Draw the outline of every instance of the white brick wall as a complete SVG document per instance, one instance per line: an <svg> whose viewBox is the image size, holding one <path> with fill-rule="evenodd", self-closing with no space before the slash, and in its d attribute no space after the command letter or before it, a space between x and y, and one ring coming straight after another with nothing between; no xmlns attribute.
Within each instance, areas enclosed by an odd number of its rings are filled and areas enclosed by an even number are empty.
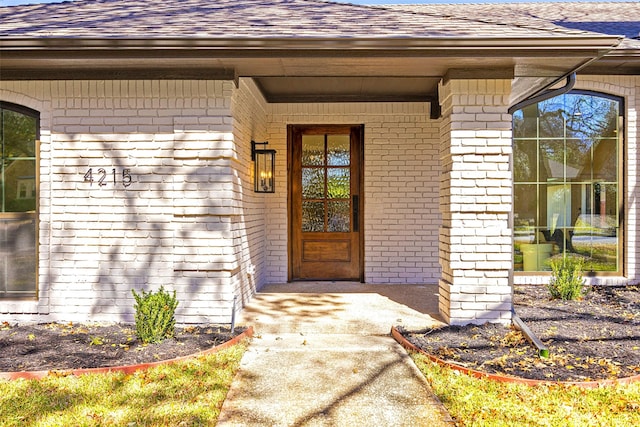
<svg viewBox="0 0 640 427"><path fill-rule="evenodd" d="M213 81L57 81L53 82L0 82L0 99L34 108L41 112L41 149L39 298L37 302L3 302L0 310L18 320L35 320L19 314L33 312L41 314L36 320L62 320L131 321L133 312L131 289L156 289L161 285L176 291L180 303L177 314L178 322L229 322L234 291L231 284L241 264L236 247L238 220L242 211L242 180L238 171L246 168L240 160L246 147L236 147L231 109L233 83ZM130 169L132 184L124 188L121 178L122 169ZM107 174L104 187L97 184L98 168L104 168ZM95 183L84 182L83 176L90 167L93 171ZM116 185L111 173L116 168Z"/></svg>
<svg viewBox="0 0 640 427"><path fill-rule="evenodd" d="M437 202L439 173L438 123L429 119L429 103L385 103L381 104L347 103L343 104L275 104L270 106L269 141L278 151L276 171L277 185L276 192L267 202L270 215L268 221L268 282L283 282L287 280L287 221L286 156L286 125L291 124L364 124L364 177L365 217L364 222L365 250L364 268L366 283L434 283L440 274L437 256L437 238L440 221Z"/></svg>
<svg viewBox="0 0 640 427"><path fill-rule="evenodd" d="M440 92L443 118L441 125L441 160L443 171L440 188L440 206L443 220L440 232L440 261L442 268L440 283L440 312L451 324L480 323L487 321L507 322L510 318L511 302L512 232L510 224L512 201L510 160L511 156L511 116L507 113L510 88L510 81L451 80L441 85Z"/></svg>

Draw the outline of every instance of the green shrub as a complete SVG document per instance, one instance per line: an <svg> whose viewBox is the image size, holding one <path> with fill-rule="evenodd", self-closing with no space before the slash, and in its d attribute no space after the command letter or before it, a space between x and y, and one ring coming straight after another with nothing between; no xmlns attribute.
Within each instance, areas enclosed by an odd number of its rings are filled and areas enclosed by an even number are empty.
<svg viewBox="0 0 640 427"><path fill-rule="evenodd" d="M547 287L553 299L574 300L586 295L585 280L583 276L584 258L577 256L566 256L551 260L552 275L549 283Z"/></svg>
<svg viewBox="0 0 640 427"><path fill-rule="evenodd" d="M144 343L156 343L173 336L175 324L175 312L178 302L175 297L175 290L172 295L165 291L162 285L156 293L142 291L141 295L137 294L132 288L133 295L136 301L135 307L135 324L137 337Z"/></svg>

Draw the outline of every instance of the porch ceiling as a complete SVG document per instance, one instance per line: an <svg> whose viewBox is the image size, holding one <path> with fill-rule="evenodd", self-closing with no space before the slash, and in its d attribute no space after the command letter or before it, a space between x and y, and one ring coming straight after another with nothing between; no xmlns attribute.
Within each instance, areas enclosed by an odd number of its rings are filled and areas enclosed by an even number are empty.
<svg viewBox="0 0 640 427"><path fill-rule="evenodd" d="M324 76L322 77L260 77L255 79L267 101L272 103L293 102L393 102L397 101L408 102L422 102L435 100L440 77L378 77Z"/></svg>

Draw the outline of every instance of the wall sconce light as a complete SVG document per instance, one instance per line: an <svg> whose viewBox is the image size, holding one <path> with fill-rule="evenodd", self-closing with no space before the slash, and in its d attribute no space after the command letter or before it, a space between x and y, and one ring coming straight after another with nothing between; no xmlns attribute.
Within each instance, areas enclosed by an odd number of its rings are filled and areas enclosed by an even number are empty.
<svg viewBox="0 0 640 427"><path fill-rule="evenodd" d="M256 145L266 146L269 142L259 142L251 141L251 158L254 163L254 191L260 193L274 193L275 191L274 179L275 171L275 158L276 150L268 149L256 149Z"/></svg>

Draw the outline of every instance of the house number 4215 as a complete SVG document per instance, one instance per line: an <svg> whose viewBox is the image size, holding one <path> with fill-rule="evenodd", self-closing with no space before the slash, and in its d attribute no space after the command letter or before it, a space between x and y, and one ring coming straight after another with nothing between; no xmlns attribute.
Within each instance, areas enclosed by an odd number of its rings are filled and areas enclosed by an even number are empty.
<svg viewBox="0 0 640 427"><path fill-rule="evenodd" d="M129 167L122 170L121 174L117 174L116 168L113 168L109 174L105 168L98 168L94 174L93 168L89 168L84 175L84 182L89 182L91 186L95 181L99 187L106 186L112 180L114 187L117 183L118 177L120 177L122 185L125 187L131 186L132 179Z"/></svg>

